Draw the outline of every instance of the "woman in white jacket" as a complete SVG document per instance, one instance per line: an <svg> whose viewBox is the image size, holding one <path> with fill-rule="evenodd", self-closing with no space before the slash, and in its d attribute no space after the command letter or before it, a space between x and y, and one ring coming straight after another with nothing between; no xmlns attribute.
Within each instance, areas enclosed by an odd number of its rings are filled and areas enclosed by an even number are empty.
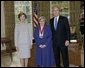
<svg viewBox="0 0 85 68"><path fill-rule="evenodd" d="M19 56L21 64L23 67L27 67L28 62L28 58L32 57L30 55L30 50L32 47L32 36L30 32L30 25L26 22L25 21L25 20L27 17L25 13L20 13L18 16L18 17L20 21L19 23L15 25L15 35L14 33L15 37L15 44L18 56Z"/></svg>

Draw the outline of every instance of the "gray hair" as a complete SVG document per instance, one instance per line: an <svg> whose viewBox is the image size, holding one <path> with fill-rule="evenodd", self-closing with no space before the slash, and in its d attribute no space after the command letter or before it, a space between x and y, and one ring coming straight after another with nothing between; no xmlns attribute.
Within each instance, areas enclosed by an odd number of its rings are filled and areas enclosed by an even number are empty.
<svg viewBox="0 0 85 68"><path fill-rule="evenodd" d="M42 20L46 21L46 18L44 16L40 16L39 19L39 21Z"/></svg>

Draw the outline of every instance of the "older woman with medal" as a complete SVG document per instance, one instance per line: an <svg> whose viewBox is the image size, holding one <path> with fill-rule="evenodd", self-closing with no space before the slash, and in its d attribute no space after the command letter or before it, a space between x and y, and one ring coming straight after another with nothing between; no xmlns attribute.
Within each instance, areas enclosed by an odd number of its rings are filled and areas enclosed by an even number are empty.
<svg viewBox="0 0 85 68"><path fill-rule="evenodd" d="M34 30L34 37L36 45L36 52L35 50L36 54L36 65L40 66L41 67L51 67L54 63L54 58L52 46L52 37L50 28L49 24L46 23L46 20L44 16L41 16L39 19L39 24Z"/></svg>

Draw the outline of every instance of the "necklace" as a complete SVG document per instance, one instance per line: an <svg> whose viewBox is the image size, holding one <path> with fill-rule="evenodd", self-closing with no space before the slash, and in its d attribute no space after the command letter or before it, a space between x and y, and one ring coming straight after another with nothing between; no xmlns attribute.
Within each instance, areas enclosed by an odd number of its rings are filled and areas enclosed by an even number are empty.
<svg viewBox="0 0 85 68"><path fill-rule="evenodd" d="M43 38L44 34L44 30L45 24L42 29L40 25L39 33L39 37L42 38Z"/></svg>

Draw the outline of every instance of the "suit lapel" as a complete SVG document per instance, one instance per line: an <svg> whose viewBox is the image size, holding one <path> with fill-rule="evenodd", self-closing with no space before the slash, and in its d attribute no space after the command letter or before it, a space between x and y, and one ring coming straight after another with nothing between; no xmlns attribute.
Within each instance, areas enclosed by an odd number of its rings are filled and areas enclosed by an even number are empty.
<svg viewBox="0 0 85 68"><path fill-rule="evenodd" d="M61 21L61 16L59 16L57 27L57 29L55 30L54 25L54 16L51 21L51 25L53 30L56 31L57 31L58 27L59 29L59 24Z"/></svg>
<svg viewBox="0 0 85 68"><path fill-rule="evenodd" d="M60 22L61 16L59 16L58 23Z"/></svg>
<svg viewBox="0 0 85 68"><path fill-rule="evenodd" d="M54 25L54 18L53 16L52 23L53 30L55 30Z"/></svg>

